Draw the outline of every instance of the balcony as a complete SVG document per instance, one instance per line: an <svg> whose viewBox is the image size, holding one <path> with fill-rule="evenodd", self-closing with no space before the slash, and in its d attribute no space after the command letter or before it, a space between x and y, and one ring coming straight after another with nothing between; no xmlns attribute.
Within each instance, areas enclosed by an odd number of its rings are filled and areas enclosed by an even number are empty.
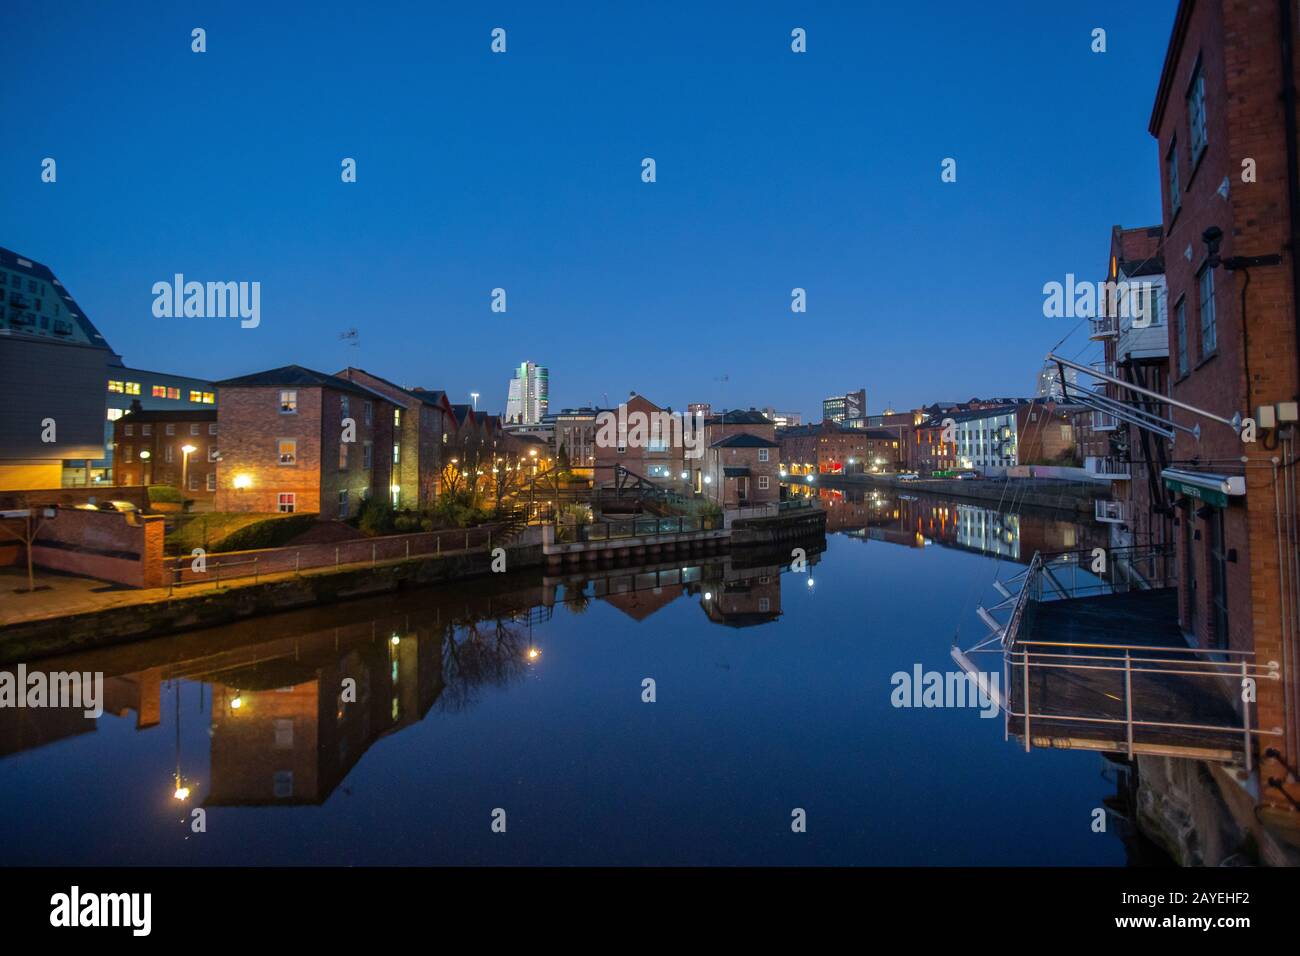
<svg viewBox="0 0 1300 956"><path fill-rule="evenodd" d="M1168 329L1165 324L1153 324L1143 327L1134 327L1130 320L1125 319L1121 326L1116 346L1116 354L1120 361L1133 361L1156 360L1167 358L1169 354Z"/></svg>
<svg viewBox="0 0 1300 956"><path fill-rule="evenodd" d="M1100 499L1095 499L1095 521L1103 523L1120 524L1126 522L1126 501Z"/></svg>
<svg viewBox="0 0 1300 956"><path fill-rule="evenodd" d="M1114 457L1089 456L1085 460L1085 468L1089 475L1095 478L1107 480L1129 480L1131 476L1131 464Z"/></svg>
<svg viewBox="0 0 1300 956"><path fill-rule="evenodd" d="M1103 340L1117 337L1120 331L1118 318L1112 316L1100 316L1090 319L1090 340Z"/></svg>
<svg viewBox="0 0 1300 956"><path fill-rule="evenodd" d="M1002 688L993 683L991 694L1004 711L1006 735L1020 739L1023 749L1050 748L1168 756L1217 761L1251 770L1257 751L1277 745L1280 729L1260 726L1253 708L1232 692L1245 681L1280 680L1277 662L1256 662L1254 652L1188 647L1178 624L1177 561L1172 548L1111 549L1104 570L1094 571L1094 555L1088 551L1033 555L1029 568L1004 583L1020 583L1019 594L999 586L1007 619L1005 625L985 611L993 633L968 651L953 650L953 659L975 679L989 680L971 658L977 652L998 653L997 642L1003 659Z"/></svg>
<svg viewBox="0 0 1300 956"><path fill-rule="evenodd" d="M1091 427L1093 431L1115 431L1119 426L1119 422L1114 415L1107 412L1093 410L1092 417Z"/></svg>

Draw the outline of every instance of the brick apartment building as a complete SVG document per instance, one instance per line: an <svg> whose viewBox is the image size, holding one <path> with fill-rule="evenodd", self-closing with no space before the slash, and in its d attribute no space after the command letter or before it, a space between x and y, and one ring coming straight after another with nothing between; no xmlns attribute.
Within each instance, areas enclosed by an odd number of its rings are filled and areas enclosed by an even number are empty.
<svg viewBox="0 0 1300 956"><path fill-rule="evenodd" d="M442 390L402 387L362 369L350 367L338 372L337 377L384 395L393 403L393 425L396 436L392 453L394 479L390 491L395 508L420 510L431 507L440 493L443 470L447 459L452 458L452 439L456 432L455 412Z"/></svg>
<svg viewBox="0 0 1300 956"><path fill-rule="evenodd" d="M122 485L169 485L181 490L184 496L200 502L211 502L216 491L219 448L217 411L213 409L170 410L166 411L144 410L137 402L115 421L112 446L117 467L116 482Z"/></svg>
<svg viewBox="0 0 1300 956"><path fill-rule="evenodd" d="M641 441L632 429L618 429L613 444L601 439L601 418L597 416L593 474L596 487L614 487L618 480L616 470L619 465L656 483L689 493L693 478L699 478L702 458L687 458L685 445L679 430L671 429ZM632 393L624 404L627 421L635 423L634 415L646 415L650 421L655 416L672 415L672 409L658 406L643 395ZM603 412L617 416L620 410L612 409ZM688 474L686 479L680 478L683 473Z"/></svg>
<svg viewBox="0 0 1300 956"><path fill-rule="evenodd" d="M1151 391L1167 393L1169 384L1169 330L1161 226L1126 229L1116 226L1111 231L1106 280L1127 291L1114 307L1092 321L1091 338L1103 343L1104 357L1100 371ZM1075 435L1084 467L1092 474L1111 479L1111 497L1096 501L1096 520L1108 525L1111 544L1116 547L1163 545L1171 541L1173 513L1160 475L1169 464L1171 445L1162 435L1134 426L1100 409L1086 413L1086 435ZM1165 403L1147 400L1112 383L1103 383L1096 388L1112 400L1134 403L1144 411L1167 418L1169 409ZM1135 309L1139 299L1145 300L1143 310Z"/></svg>
<svg viewBox="0 0 1300 956"><path fill-rule="evenodd" d="M371 495L392 496L395 410L406 414L414 402L401 402L353 381L292 365L221 381L222 402L218 410L221 456L214 507L218 511L318 513L324 519L341 519L353 516ZM344 419L355 423L354 441L344 441Z"/></svg>
<svg viewBox="0 0 1300 956"><path fill-rule="evenodd" d="M723 508L751 507L776 502L780 497L779 453L781 445L772 439L747 432L733 431L710 444L705 453L703 467L703 494Z"/></svg>
<svg viewBox="0 0 1300 956"><path fill-rule="evenodd" d="M1200 440L1179 431L1164 479L1175 508L1181 626L1202 647L1254 650L1257 662L1279 661L1283 679L1259 682L1256 727L1283 729L1284 738L1260 745L1259 794L1265 812L1296 831L1300 748L1296 566L1296 480L1285 472L1296 460L1295 404L1299 392L1296 241L1300 234L1300 171L1297 166L1297 14L1294 3L1181 0L1148 128L1158 142L1164 225L1164 262L1169 304L1170 397L1229 419L1236 413L1260 418L1259 441L1245 444L1230 426L1202 418ZM1222 231L1217 255L1204 236L1211 227Z"/></svg>
<svg viewBox="0 0 1300 956"><path fill-rule="evenodd" d="M1015 464L1077 465L1077 439L1074 432L1074 416L1080 410L1075 406L1048 400L1036 399L1016 407L1015 416L1014 444L1011 450Z"/></svg>
<svg viewBox="0 0 1300 956"><path fill-rule="evenodd" d="M899 470L905 455L905 442L897 432L883 428L858 429L827 420L817 424L780 429L778 434L782 465L788 475L864 473L874 471L880 473Z"/></svg>

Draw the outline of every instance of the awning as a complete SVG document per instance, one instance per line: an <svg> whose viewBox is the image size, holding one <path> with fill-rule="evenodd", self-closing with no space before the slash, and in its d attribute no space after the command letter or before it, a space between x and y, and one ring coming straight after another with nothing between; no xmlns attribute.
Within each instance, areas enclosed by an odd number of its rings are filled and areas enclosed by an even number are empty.
<svg viewBox="0 0 1300 956"><path fill-rule="evenodd" d="M1229 496L1237 497L1244 496L1246 492L1244 476L1233 476L1168 468L1162 471L1162 481L1171 490L1219 507L1227 507Z"/></svg>
<svg viewBox="0 0 1300 956"><path fill-rule="evenodd" d="M724 477L729 478L748 477L750 474L750 469L747 467L724 467Z"/></svg>

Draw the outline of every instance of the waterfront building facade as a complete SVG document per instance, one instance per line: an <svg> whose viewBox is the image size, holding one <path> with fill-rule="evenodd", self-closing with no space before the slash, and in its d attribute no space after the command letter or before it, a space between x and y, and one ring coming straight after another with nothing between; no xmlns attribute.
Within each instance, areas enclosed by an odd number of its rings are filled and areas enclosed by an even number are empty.
<svg viewBox="0 0 1300 956"><path fill-rule="evenodd" d="M392 495L395 409L406 413L414 402L397 400L353 381L293 365L230 379L217 383L223 392L217 420L221 446L214 508L219 511L271 513L311 512L325 519L346 519L357 514L363 503L374 495ZM344 440L347 418L355 425L352 442Z"/></svg>
<svg viewBox="0 0 1300 956"><path fill-rule="evenodd" d="M1175 510L1180 626L1199 647L1253 651L1257 662L1278 661L1282 679L1259 682L1255 726L1282 729L1282 738L1259 748L1258 797L1270 819L1300 834L1300 716L1300 657L1296 481L1286 473L1297 454L1296 401L1300 392L1296 238L1300 233L1300 172L1297 157L1297 12L1292 4L1250 4L1181 0L1148 128L1158 143L1169 320L1167 324L1171 398L1229 419L1236 413L1256 419L1257 441L1245 443L1229 425L1202 418L1200 438L1179 431L1163 479Z"/></svg>
<svg viewBox="0 0 1300 956"><path fill-rule="evenodd" d="M123 486L144 485L166 485L178 489L185 498L209 504L215 496L220 455L219 428L216 409L157 410L145 408L137 401L124 414L113 422L113 456L115 463L115 484Z"/></svg>

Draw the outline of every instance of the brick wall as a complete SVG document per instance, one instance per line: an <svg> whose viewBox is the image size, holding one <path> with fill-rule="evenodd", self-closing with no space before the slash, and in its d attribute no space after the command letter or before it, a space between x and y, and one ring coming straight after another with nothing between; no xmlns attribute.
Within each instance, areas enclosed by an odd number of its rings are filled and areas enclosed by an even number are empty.
<svg viewBox="0 0 1300 956"><path fill-rule="evenodd" d="M1250 414L1252 406L1294 399L1297 392L1296 345L1290 244L1278 6L1263 0L1182 3L1151 127L1157 138L1166 237L1164 254L1169 292L1172 397L1226 417ZM1210 601L1209 522L1194 507L1179 513L1178 541L1183 624L1203 646L1223 641L1234 648L1255 650L1258 661L1283 660L1273 478L1269 458L1276 453L1259 444L1243 444L1229 427L1203 420L1200 442L1180 432L1173 453L1176 465L1246 475L1246 500L1232 503L1225 512L1225 545L1237 558L1227 564L1228 635L1216 634ZM1221 267L1213 270L1218 347L1208 352L1200 347L1199 320L1202 299L1197 279L1208 253L1200 235L1210 225L1223 229L1222 257L1284 253L1282 266L1251 268L1247 303L1249 350L1244 349L1241 299L1244 276ZM1186 92L1198 59L1205 78L1206 148L1199 158L1191 156ZM1262 682L1256 719L1262 726L1283 726L1282 689L1276 682ZM1182 208L1173 209L1164 158L1176 140ZM1179 301L1186 306L1189 372L1179 376L1177 322ZM1258 182L1242 182L1242 161L1256 161ZM1260 773L1281 776L1285 773L1265 762ZM1227 200L1218 192L1227 178ZM1265 789L1265 800L1280 799ZM1288 742L1294 756L1297 741Z"/></svg>

